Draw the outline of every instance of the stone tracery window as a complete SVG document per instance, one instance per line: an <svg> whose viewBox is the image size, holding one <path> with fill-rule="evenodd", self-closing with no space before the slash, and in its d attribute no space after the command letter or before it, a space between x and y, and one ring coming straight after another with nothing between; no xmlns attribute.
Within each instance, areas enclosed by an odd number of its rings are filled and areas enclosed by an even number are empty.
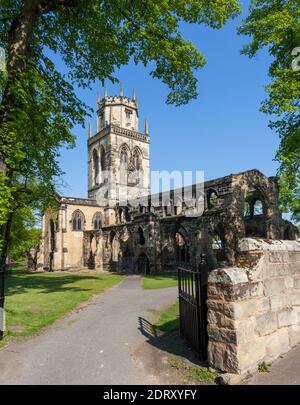
<svg viewBox="0 0 300 405"><path fill-rule="evenodd" d="M98 230L102 228L103 222L103 216L101 212L98 212L94 214L93 219L93 228L94 230Z"/></svg>
<svg viewBox="0 0 300 405"><path fill-rule="evenodd" d="M121 147L120 154L120 161L121 165L128 166L129 154L129 149L127 145L125 144Z"/></svg>
<svg viewBox="0 0 300 405"><path fill-rule="evenodd" d="M96 149L94 149L93 152L93 175L94 173L93 181L94 185L100 184L99 183L99 157L98 153Z"/></svg>
<svg viewBox="0 0 300 405"><path fill-rule="evenodd" d="M140 149L136 147L133 151L132 156L132 163L134 167L136 170L140 170L141 166L141 161L142 161Z"/></svg>
<svg viewBox="0 0 300 405"><path fill-rule="evenodd" d="M128 174L129 156L129 148L127 144L123 144L121 148L120 149L120 178L121 184L127 184L128 179L127 178Z"/></svg>
<svg viewBox="0 0 300 405"><path fill-rule="evenodd" d="M85 219L84 214L79 210L77 210L73 212L72 217L72 230L75 231L81 231L84 229Z"/></svg>

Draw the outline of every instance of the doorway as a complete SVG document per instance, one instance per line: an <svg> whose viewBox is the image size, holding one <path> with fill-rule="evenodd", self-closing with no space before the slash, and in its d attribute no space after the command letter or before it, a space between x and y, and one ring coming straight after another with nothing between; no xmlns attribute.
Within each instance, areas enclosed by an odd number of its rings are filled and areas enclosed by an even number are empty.
<svg viewBox="0 0 300 405"><path fill-rule="evenodd" d="M137 264L137 271L139 274L146 275L150 274L150 264L148 256L144 253L143 253L138 257Z"/></svg>

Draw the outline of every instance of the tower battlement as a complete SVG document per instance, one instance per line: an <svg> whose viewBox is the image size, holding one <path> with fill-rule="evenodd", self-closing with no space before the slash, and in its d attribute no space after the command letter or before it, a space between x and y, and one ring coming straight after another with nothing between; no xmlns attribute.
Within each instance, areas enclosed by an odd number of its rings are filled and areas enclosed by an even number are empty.
<svg viewBox="0 0 300 405"><path fill-rule="evenodd" d="M115 96L107 96L101 99L98 99L97 102L98 110L99 110L105 106L106 104L110 105L111 104L115 105L126 104L130 107L132 108L136 108L137 110L138 106L137 100L136 98L132 98L125 96L121 96L117 95Z"/></svg>
<svg viewBox="0 0 300 405"><path fill-rule="evenodd" d="M123 95L122 85L120 85L120 95L111 96L107 95L107 91L105 89L104 98L97 97L97 133L104 129L109 125L113 125L130 130L134 131L139 132L138 111L138 103L137 98L134 91L132 98Z"/></svg>

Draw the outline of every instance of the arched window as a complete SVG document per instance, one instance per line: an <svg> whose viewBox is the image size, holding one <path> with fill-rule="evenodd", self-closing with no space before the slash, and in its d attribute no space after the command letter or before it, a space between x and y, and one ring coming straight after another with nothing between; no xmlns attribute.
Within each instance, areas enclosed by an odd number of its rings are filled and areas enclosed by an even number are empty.
<svg viewBox="0 0 300 405"><path fill-rule="evenodd" d="M247 217L251 219L256 216L259 216L264 215L264 206L263 199L261 195L258 190L254 189L252 189L248 191L248 192L245 199L244 210L244 216Z"/></svg>
<svg viewBox="0 0 300 405"><path fill-rule="evenodd" d="M121 147L120 152L120 183L126 185L128 182L128 175L129 155L129 149L126 143Z"/></svg>
<svg viewBox="0 0 300 405"><path fill-rule="evenodd" d="M94 185L100 184L99 183L99 157L98 153L96 149L94 149L93 152L93 167L94 181Z"/></svg>
<svg viewBox="0 0 300 405"><path fill-rule="evenodd" d="M141 166L141 162L142 158L141 159L141 154L140 150L136 147L133 151L132 156L132 164L136 170L140 170Z"/></svg>
<svg viewBox="0 0 300 405"><path fill-rule="evenodd" d="M102 228L103 222L103 217L102 213L98 212L99 213L95 213L93 217L93 228L94 230L98 230Z"/></svg>
<svg viewBox="0 0 300 405"><path fill-rule="evenodd" d="M212 249L215 255L217 262L225 261L225 254L224 243L222 239L218 233L215 233L212 238Z"/></svg>
<svg viewBox="0 0 300 405"><path fill-rule="evenodd" d="M222 240L221 239L219 235L218 234L214 234L216 235L213 235L212 242L212 246L213 250L219 250L223 248Z"/></svg>
<svg viewBox="0 0 300 405"><path fill-rule="evenodd" d="M142 227L139 227L139 241L140 245L144 246L143 245L145 244L145 240L144 233Z"/></svg>
<svg viewBox="0 0 300 405"><path fill-rule="evenodd" d="M189 249L185 238L181 232L176 232L175 237L175 248L176 260L179 262L184 262L188 263L190 261L189 254Z"/></svg>
<svg viewBox="0 0 300 405"><path fill-rule="evenodd" d="M123 210L120 206L118 209L118 217L119 223L122 223L123 221Z"/></svg>
<svg viewBox="0 0 300 405"><path fill-rule="evenodd" d="M111 261L116 263L119 259L120 245L118 238L115 231L111 231L110 234L109 238L111 253Z"/></svg>
<svg viewBox="0 0 300 405"><path fill-rule="evenodd" d="M105 151L103 145L101 145L100 152L100 156L101 170L102 172L106 170L106 164L105 155Z"/></svg>
<svg viewBox="0 0 300 405"><path fill-rule="evenodd" d="M56 247L56 227L55 223L51 218L50 223L50 238L51 250L52 252L55 251Z"/></svg>
<svg viewBox="0 0 300 405"><path fill-rule="evenodd" d="M121 165L128 167L129 153L129 149L127 145L125 144L121 147L120 154L120 161Z"/></svg>
<svg viewBox="0 0 300 405"><path fill-rule="evenodd" d="M130 212L128 207L125 207L125 221L128 222L132 219L131 218Z"/></svg>
<svg viewBox="0 0 300 405"><path fill-rule="evenodd" d="M245 197L244 210L245 236L248 237L267 237L267 227L265 218L266 214L266 207L265 200L263 196L262 192L255 187L249 189Z"/></svg>
<svg viewBox="0 0 300 405"><path fill-rule="evenodd" d="M207 192L207 203L208 209L212 209L217 208L218 202L218 197L217 192L213 189L209 189Z"/></svg>
<svg viewBox="0 0 300 405"><path fill-rule="evenodd" d="M84 228L85 219L83 213L79 210L77 210L73 213L72 218L72 230L75 231L82 231Z"/></svg>
<svg viewBox="0 0 300 405"><path fill-rule="evenodd" d="M137 264L137 271L139 274L143 274L146 275L150 274L150 262L148 256L144 253L143 253L138 257Z"/></svg>
<svg viewBox="0 0 300 405"><path fill-rule="evenodd" d="M116 235L115 231L111 231L110 233L110 237L109 238L110 244L112 244Z"/></svg>

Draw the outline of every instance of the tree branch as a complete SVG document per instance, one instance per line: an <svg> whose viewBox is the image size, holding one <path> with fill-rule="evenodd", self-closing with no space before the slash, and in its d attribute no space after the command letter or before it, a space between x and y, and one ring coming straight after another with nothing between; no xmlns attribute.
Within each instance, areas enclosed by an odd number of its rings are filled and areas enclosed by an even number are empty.
<svg viewBox="0 0 300 405"><path fill-rule="evenodd" d="M43 0L38 7L38 14L44 14L48 13L52 11L55 11L58 7L63 6L70 7L74 7L79 4L79 0L47 0L49 1Z"/></svg>

